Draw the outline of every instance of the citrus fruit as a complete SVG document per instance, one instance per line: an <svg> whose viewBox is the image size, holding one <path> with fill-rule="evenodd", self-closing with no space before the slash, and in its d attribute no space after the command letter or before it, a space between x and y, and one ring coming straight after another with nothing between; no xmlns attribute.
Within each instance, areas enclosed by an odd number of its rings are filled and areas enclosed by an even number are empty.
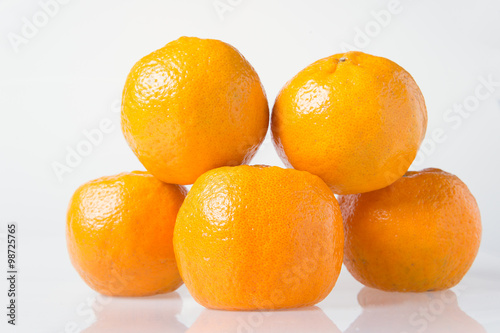
<svg viewBox="0 0 500 333"><path fill-rule="evenodd" d="M410 172L388 187L372 192L340 196L339 200L344 220L345 243L344 256L344 264L356 279L367 286L387 291L418 292L451 288L459 282L473 263L479 248L481 235L481 222L479 210L475 199L465 184L457 177L438 169L426 169L418 172Z"/></svg>
<svg viewBox="0 0 500 333"><path fill-rule="evenodd" d="M174 232L174 248L180 273L193 298L207 308L233 310L278 309L313 305L326 297L333 287L341 270L343 247L343 232L341 212L333 193L320 178L306 172L276 167L254 166L238 166L213 169L199 177L192 187L179 211Z"/></svg>
<svg viewBox="0 0 500 333"><path fill-rule="evenodd" d="M182 186L163 183L148 173L136 171L101 178L88 182L77 189L71 199L67 215L67 226L66 230L68 251L73 265L86 283L93 289L105 295L122 296L143 296L173 291L182 284L174 256L172 239L176 216L187 192Z"/></svg>
<svg viewBox="0 0 500 333"><path fill-rule="evenodd" d="M256 152L267 132L269 113L267 99L258 75L248 61L233 47L218 40L181 37L139 60L133 67L127 78L123 92L121 122L124 135L130 147L149 172L164 182L178 184L192 184L199 175L213 168L229 165L247 164Z"/></svg>
<svg viewBox="0 0 500 333"><path fill-rule="evenodd" d="M302 70L284 86L276 98L272 115L272 131L274 144L281 158L286 165L318 175L338 194L352 194L370 191L382 188L394 182L405 173L414 159L426 132L427 114L423 96L411 75L395 63L387 59L359 52L349 52L342 54L338 54L319 60Z"/></svg>

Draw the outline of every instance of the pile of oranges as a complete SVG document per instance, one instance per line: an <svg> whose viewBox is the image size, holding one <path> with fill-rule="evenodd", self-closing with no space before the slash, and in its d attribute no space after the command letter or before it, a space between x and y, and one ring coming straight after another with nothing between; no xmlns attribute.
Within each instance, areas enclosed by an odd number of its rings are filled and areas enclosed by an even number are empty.
<svg viewBox="0 0 500 333"><path fill-rule="evenodd" d="M355 278L365 285L387 291L418 292L450 288L460 281L475 260L481 237L481 222L477 203L465 184L455 176L438 169L408 172L426 132L427 113L422 93L409 73L390 60L358 52L338 54L316 61L287 82L277 97L271 115L272 138L276 149L288 169L262 165L248 166L266 135L270 118L267 98L259 78L253 67L234 47L217 40L182 37L143 58L134 65L126 81L122 101L122 129L129 146L148 171L138 171L97 179L79 187L71 198L67 218L67 244L72 263L87 284L100 293L117 296L144 296L173 291L184 283L195 300L207 308L234 310L276 309L310 306L324 299L334 287L343 263ZM183 185L193 184L189 192Z"/></svg>

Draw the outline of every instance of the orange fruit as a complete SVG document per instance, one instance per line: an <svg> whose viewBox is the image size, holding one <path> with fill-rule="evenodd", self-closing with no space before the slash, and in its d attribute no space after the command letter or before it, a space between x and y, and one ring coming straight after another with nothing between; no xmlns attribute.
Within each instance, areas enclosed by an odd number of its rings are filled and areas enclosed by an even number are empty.
<svg viewBox="0 0 500 333"><path fill-rule="evenodd" d="M203 173L213 168L229 165L246 164L251 160L266 135L269 119L269 110L266 96L258 75L248 61L233 47L218 40L181 37L138 61L133 67L127 78L123 92L121 120L123 133L129 145L146 169L159 179L167 183L184 184L191 184Z"/></svg>
<svg viewBox="0 0 500 333"><path fill-rule="evenodd" d="M451 288L459 282L473 263L479 248L481 235L481 222L479 209L473 196L465 184L457 177L438 169L427 169L417 172L410 172L388 187L375 191L366 193L340 196L339 200L344 220L345 243L344 256L344 264L356 279L367 286L387 291L418 292Z"/></svg>
<svg viewBox="0 0 500 333"><path fill-rule="evenodd" d="M116 296L145 296L173 291L182 284L174 256L172 239L176 216L187 192L182 186L163 183L146 172L135 171L130 173L122 173L115 176L103 177L87 183L78 188L71 199L67 215L67 246L72 264L86 283L93 289L102 294Z"/></svg>
<svg viewBox="0 0 500 333"><path fill-rule="evenodd" d="M424 99L416 83L409 73L392 61L360 52L349 52L342 54L338 54L319 60L302 70L283 87L276 99L272 116L272 131L274 144L281 158L286 165L318 175L338 194L349 194L365 192L383 188L400 178L407 170L414 159L426 132L427 114Z"/></svg>
<svg viewBox="0 0 500 333"><path fill-rule="evenodd" d="M341 268L343 247L342 217L337 201L327 185L318 177L305 172L277 167L253 166L239 166L214 169L200 176L192 187L179 211L174 232L174 248L180 273L193 298L207 308L233 310L278 309L313 305L326 297L335 284Z"/></svg>

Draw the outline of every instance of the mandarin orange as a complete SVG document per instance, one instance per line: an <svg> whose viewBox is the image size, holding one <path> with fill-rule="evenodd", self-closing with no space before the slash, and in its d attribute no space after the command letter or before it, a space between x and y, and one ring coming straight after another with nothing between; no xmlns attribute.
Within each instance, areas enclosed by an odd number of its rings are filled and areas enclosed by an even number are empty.
<svg viewBox="0 0 500 333"><path fill-rule="evenodd" d="M276 167L254 166L238 166L214 169L200 176L194 184L179 211L174 233L174 247L180 273L189 291L196 301L208 308L234 310L277 309L313 305L326 297L335 284L342 265L343 237L341 212L333 193L320 178L306 172Z"/></svg>
<svg viewBox="0 0 500 333"><path fill-rule="evenodd" d="M269 113L267 99L259 78L253 67L234 47L218 40L181 37L138 61L132 69L126 80L122 101L122 130L130 147L148 171L164 182L178 184L191 184L203 173L213 168L229 165L246 164L251 160L264 138L268 129Z"/></svg>
<svg viewBox="0 0 500 333"><path fill-rule="evenodd" d="M451 288L461 280L472 264L478 251L481 235L481 220L478 206L475 199L465 184L457 177L438 169L426 169L418 172L410 172L388 187L375 191L366 193L340 196L339 200L344 220L345 241L344 264L356 279L367 286L387 291L418 292Z"/></svg>
<svg viewBox="0 0 500 333"><path fill-rule="evenodd" d="M414 159L426 132L427 114L423 95L411 75L398 65L388 59L359 52L341 53L319 60L302 70L283 87L276 99L272 116L272 131L274 144L280 156L286 165L318 175L338 194L350 194L370 191L382 188L394 182L406 172Z"/></svg>
<svg viewBox="0 0 500 333"><path fill-rule="evenodd" d="M71 198L67 215L67 246L72 263L84 281L93 289L105 295L122 296L144 296L173 291L182 284L174 256L172 238L177 213L187 192L182 186L163 183L148 173L137 171L97 179L80 186Z"/></svg>

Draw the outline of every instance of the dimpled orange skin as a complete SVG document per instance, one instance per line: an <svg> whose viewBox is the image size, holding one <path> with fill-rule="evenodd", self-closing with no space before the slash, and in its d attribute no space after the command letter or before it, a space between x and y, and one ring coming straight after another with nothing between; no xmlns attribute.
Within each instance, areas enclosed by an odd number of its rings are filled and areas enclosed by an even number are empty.
<svg viewBox="0 0 500 333"><path fill-rule="evenodd" d="M305 172L277 167L253 166L239 166L214 169L202 175L192 187L178 214L174 235L174 248L180 273L189 291L196 301L207 308L230 310L252 310L263 309L270 310L308 306L323 300L334 286L342 266L343 232L341 213L336 199L325 183L318 177Z"/></svg>
<svg viewBox="0 0 500 333"><path fill-rule="evenodd" d="M122 101L122 129L127 142L146 169L163 182L178 184L191 184L203 173L213 168L229 165L246 164L251 160L266 135L269 119L269 112L267 99L259 78L252 66L234 47L217 40L181 37L138 61L132 69L126 81Z"/></svg>
<svg viewBox="0 0 500 333"><path fill-rule="evenodd" d="M344 264L356 279L367 286L387 291L418 292L447 289L456 285L464 276L474 261L480 244L481 232L481 222L479 209L473 196L465 184L457 177L438 169L427 169L417 172L409 172L403 177L388 187L368 193L340 196L339 201L344 219L345 239Z"/></svg>
<svg viewBox="0 0 500 333"><path fill-rule="evenodd" d="M177 213L187 192L184 186L165 184L146 172L135 171L130 173L122 173L115 176L103 177L87 183L78 188L71 199L67 216L67 226L66 230L68 251L73 265L83 279L91 288L100 293L113 296L145 296L168 292L177 289L182 283L174 256L172 238Z"/></svg>
<svg viewBox="0 0 500 333"><path fill-rule="evenodd" d="M284 163L297 169L308 171L321 177L336 194L349 194L366 192L384 187L394 182L406 172L414 159L426 132L427 114L423 95L415 82L409 73L392 61L360 52L349 52L342 54L338 54L319 60L302 70L284 86L276 99L272 116L272 131L275 147Z"/></svg>

